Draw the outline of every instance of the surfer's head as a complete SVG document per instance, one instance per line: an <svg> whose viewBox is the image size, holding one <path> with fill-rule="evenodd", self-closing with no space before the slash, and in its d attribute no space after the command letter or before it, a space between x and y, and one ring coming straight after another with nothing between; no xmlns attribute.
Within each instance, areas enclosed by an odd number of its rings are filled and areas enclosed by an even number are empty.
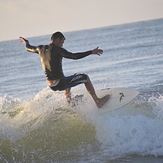
<svg viewBox="0 0 163 163"><path fill-rule="evenodd" d="M56 32L52 34L51 39L51 43L56 45L60 47L62 47L65 39L64 35L60 32Z"/></svg>

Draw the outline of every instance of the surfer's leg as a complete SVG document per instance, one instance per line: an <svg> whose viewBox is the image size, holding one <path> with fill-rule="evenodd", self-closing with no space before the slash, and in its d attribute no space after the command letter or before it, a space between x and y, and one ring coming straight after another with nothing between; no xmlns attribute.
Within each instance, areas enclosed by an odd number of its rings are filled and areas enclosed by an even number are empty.
<svg viewBox="0 0 163 163"><path fill-rule="evenodd" d="M70 93L71 88L77 86L77 85L85 83L87 80L87 75L85 74L80 73L76 73L73 75L61 78L60 82L57 88L57 90L62 91L64 90L64 95L65 95L68 102L70 103L72 99L71 96L71 91ZM75 96L75 98L82 97L80 96Z"/></svg>
<svg viewBox="0 0 163 163"><path fill-rule="evenodd" d="M70 103L71 99L71 91L70 93L71 88L67 88L69 89L64 90L64 95L65 95L68 102Z"/></svg>
<svg viewBox="0 0 163 163"><path fill-rule="evenodd" d="M95 90L89 77L87 75L87 82L85 82L85 85L87 90L94 100L98 108L101 108L108 100L110 96L108 95L103 96L105 97L99 98L97 96Z"/></svg>

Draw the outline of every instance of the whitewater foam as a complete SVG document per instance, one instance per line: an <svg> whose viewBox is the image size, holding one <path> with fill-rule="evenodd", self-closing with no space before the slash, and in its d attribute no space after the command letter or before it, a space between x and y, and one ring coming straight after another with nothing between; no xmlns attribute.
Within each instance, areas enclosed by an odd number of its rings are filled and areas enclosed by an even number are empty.
<svg viewBox="0 0 163 163"><path fill-rule="evenodd" d="M66 100L63 95L63 92L53 92L48 88L46 88L41 91L31 100L27 102L22 102L18 99L4 97L1 101L1 112L0 116L1 121L0 126L1 135L0 136L1 140L5 140L15 141L27 136L31 132L38 131L42 128L44 130L43 128L50 127L56 130L55 132L59 132L61 127L65 133L68 128L62 127L68 125L69 125L69 130L76 123L77 126L75 127L74 134L78 129L81 123L86 124L85 129L91 125L95 126L89 131L93 134L95 129L94 139L100 143L100 150L102 150L101 156L108 157L113 159L128 154L148 155L161 156L163 155L163 141L162 143L163 135L162 129L163 123L163 112L162 106L163 100L162 95L158 98L153 97L148 100L150 101L134 101L119 109L114 110L104 114L99 114L96 106L94 102L91 98L84 98L83 101L78 101L76 107L68 106ZM52 127L56 122L58 125L58 129Z"/></svg>
<svg viewBox="0 0 163 163"><path fill-rule="evenodd" d="M163 108L162 107L162 97L158 98L160 99L155 99L155 103L151 98L148 102L144 102L136 101L132 102L122 108L106 113L102 115L97 113L98 111L95 106L90 103L86 106L82 105L80 111L84 114L88 121L94 125L96 129L96 136L99 141L103 144L102 146L105 150L105 154L107 153L111 157L128 154L152 155L158 156L163 155L163 141L162 143L163 135L162 128L163 124L162 113Z"/></svg>

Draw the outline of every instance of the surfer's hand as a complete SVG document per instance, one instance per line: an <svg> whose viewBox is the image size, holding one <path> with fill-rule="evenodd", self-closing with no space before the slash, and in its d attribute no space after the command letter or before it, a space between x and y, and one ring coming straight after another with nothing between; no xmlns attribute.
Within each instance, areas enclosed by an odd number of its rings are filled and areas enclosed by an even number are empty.
<svg viewBox="0 0 163 163"><path fill-rule="evenodd" d="M22 42L24 44L29 43L29 41L22 37L19 37L20 42Z"/></svg>
<svg viewBox="0 0 163 163"><path fill-rule="evenodd" d="M92 50L92 54L96 54L100 56L103 52L103 50L101 48L100 50L98 46L96 49Z"/></svg>

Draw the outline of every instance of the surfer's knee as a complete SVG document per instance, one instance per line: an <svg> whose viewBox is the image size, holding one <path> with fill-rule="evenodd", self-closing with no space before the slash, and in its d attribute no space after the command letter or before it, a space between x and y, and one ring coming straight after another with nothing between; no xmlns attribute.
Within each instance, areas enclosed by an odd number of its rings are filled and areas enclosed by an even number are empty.
<svg viewBox="0 0 163 163"><path fill-rule="evenodd" d="M75 73L75 75L77 75L81 76L81 77L84 82L82 83L86 83L89 79L90 80L88 75L84 73Z"/></svg>
<svg viewBox="0 0 163 163"><path fill-rule="evenodd" d="M88 75L86 74L85 73L86 81L86 82L90 81L90 79Z"/></svg>

